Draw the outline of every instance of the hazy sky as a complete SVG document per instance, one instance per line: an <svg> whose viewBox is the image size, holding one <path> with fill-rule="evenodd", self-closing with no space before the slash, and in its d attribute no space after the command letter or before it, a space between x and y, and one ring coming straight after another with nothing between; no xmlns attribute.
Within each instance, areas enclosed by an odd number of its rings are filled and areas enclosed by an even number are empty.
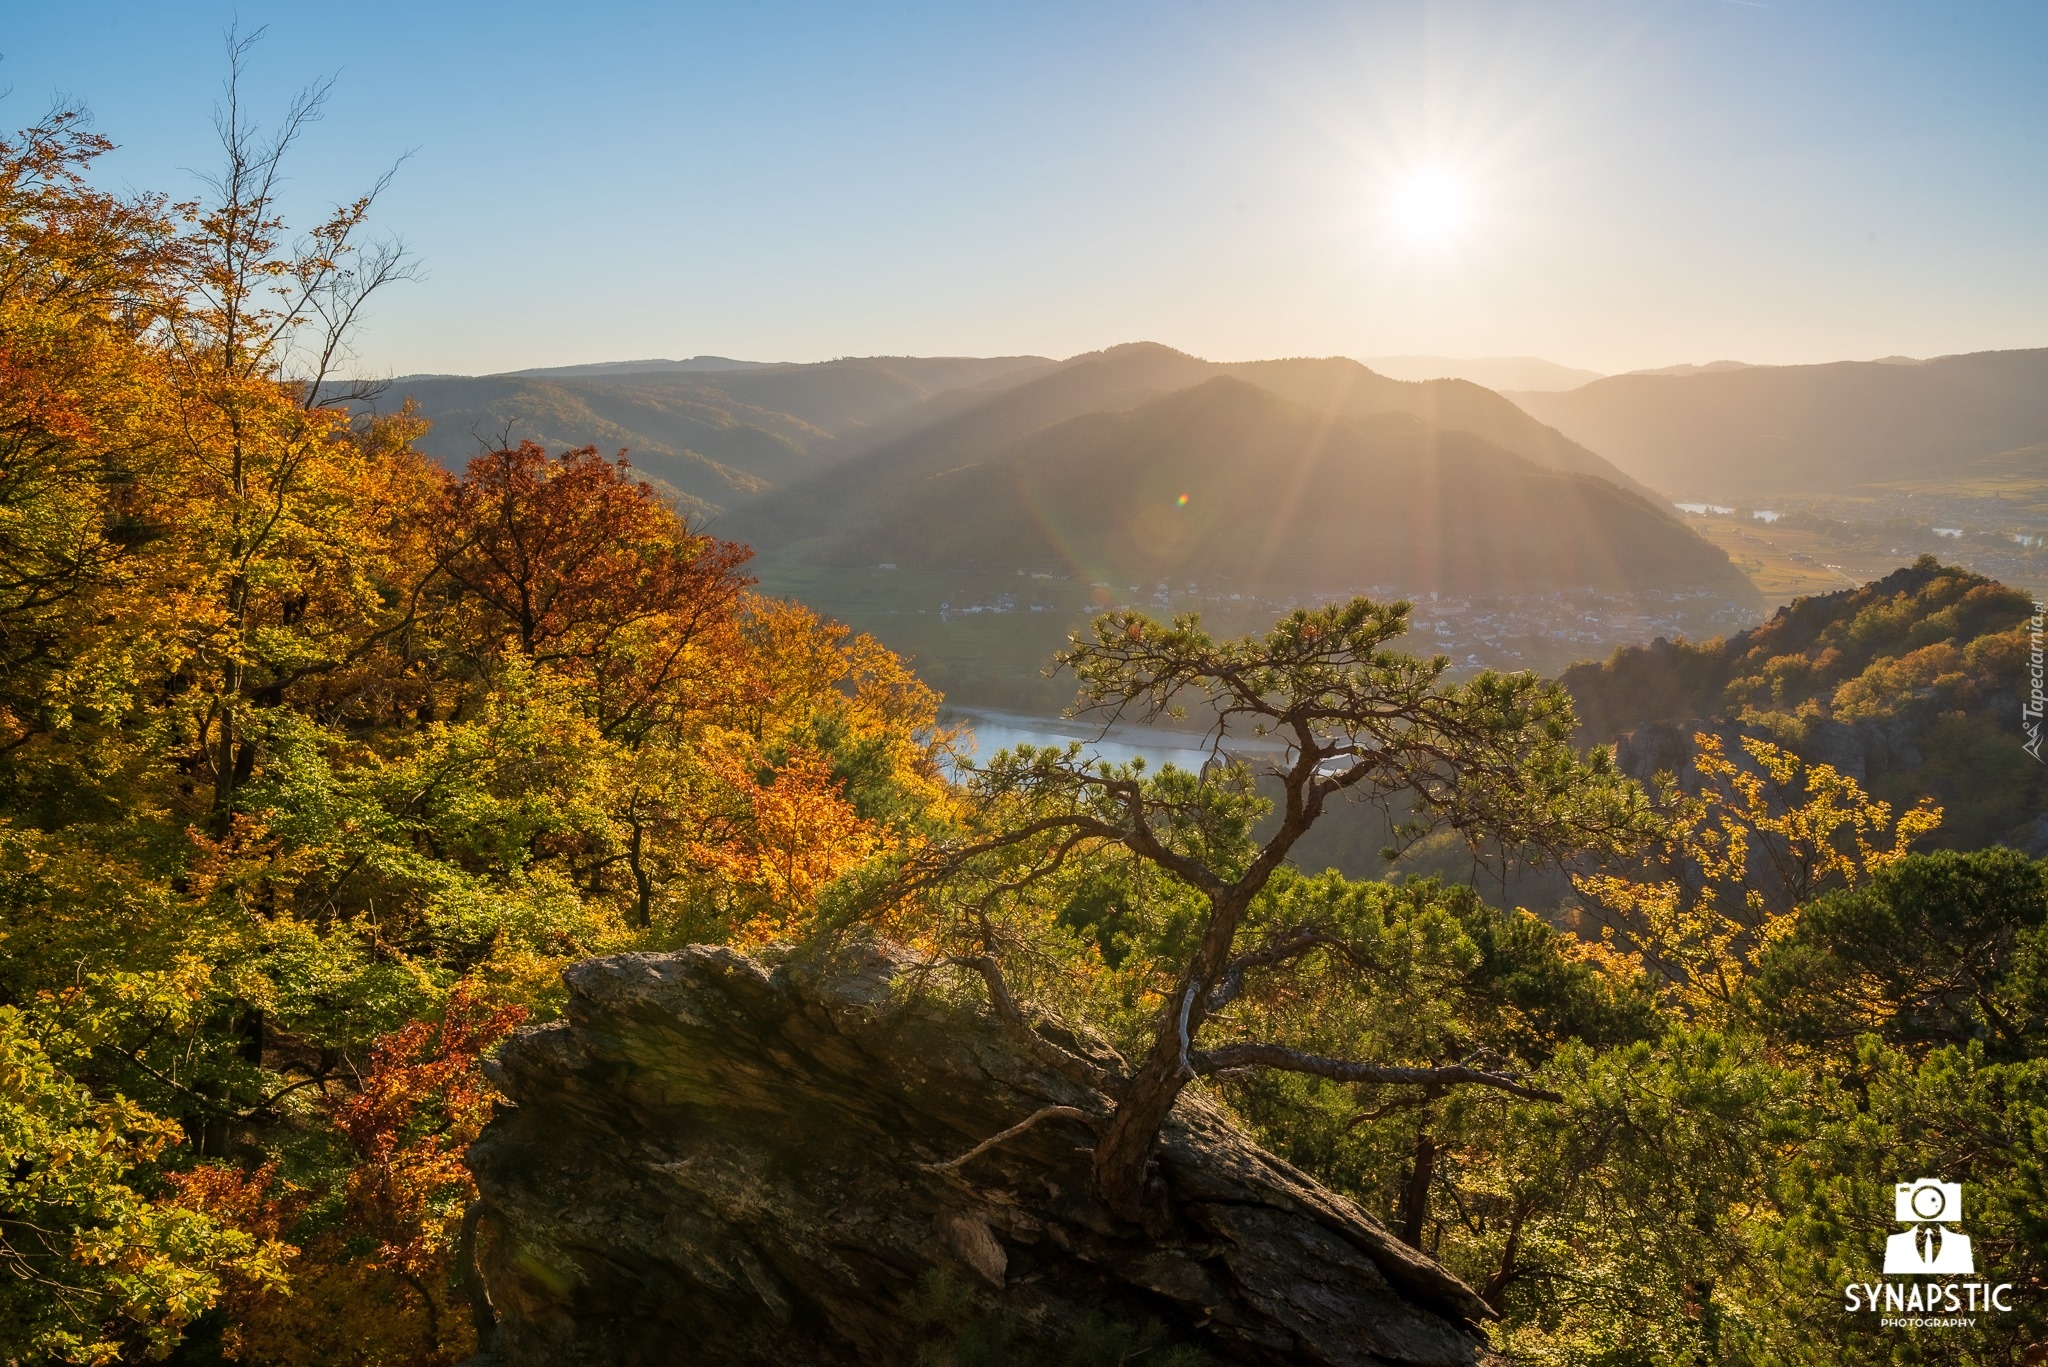
<svg viewBox="0 0 2048 1367"><path fill-rule="evenodd" d="M0 25L6 123L27 123L57 95L83 100L122 149L102 164L106 182L187 193L208 163L227 24L269 24L250 85L259 108L279 108L297 84L339 72L326 119L305 142L292 192L303 215L356 191L396 154L413 149L379 215L424 258L427 279L385 299L363 340L369 370L475 372L592 360L700 354L799 360L866 354L1067 354L1143 337L1223 360L1294 354L1532 354L1603 370L1726 358L1786 362L2048 345L2048 5L1710 0L1472 0L1468 3L1324 3L716 4L269 5L245 3L14 5ZM1419 245L1389 225L1395 188L1423 168L1466 188L1470 221L1449 240Z"/></svg>

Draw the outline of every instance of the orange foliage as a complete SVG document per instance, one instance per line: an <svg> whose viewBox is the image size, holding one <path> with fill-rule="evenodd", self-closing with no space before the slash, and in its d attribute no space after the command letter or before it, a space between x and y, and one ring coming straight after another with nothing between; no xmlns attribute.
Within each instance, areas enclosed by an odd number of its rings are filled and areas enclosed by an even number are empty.
<svg viewBox="0 0 2048 1367"><path fill-rule="evenodd" d="M165 1229L219 1222L263 1241L238 1253L193 1244L152 1272L179 1302L150 1332L172 1333L218 1302L227 1352L261 1363L430 1364L460 1360L472 1337L449 1271L470 1184L459 1157L489 1111L478 1058L520 1018L451 978L547 1009L568 958L695 937L758 940L807 932L826 884L908 842L950 800L938 764L937 697L882 645L798 606L750 596L746 548L698 532L623 460L523 444L480 457L458 478L419 452L413 412L371 420L320 400L355 304L400 258L360 239L369 199L348 201L308 233L291 233L272 200L280 154L313 106L300 104L273 140L230 118L227 168L207 205L96 193L81 172L108 144L62 113L0 147L0 783L12 801L0 831L10 922L0 940L0 1000L30 1000L112 966L196 984L169 1010L118 997L83 1052L81 1098L142 1097L169 1135L182 1126L202 1162L138 1150L149 1179L117 1197L168 1188ZM366 1035L431 1010L378 1040L358 1078ZM289 1290L272 1273L289 1240Z"/></svg>
<svg viewBox="0 0 2048 1367"><path fill-rule="evenodd" d="M444 566L447 576L474 608L477 628L490 639L509 638L528 660L579 675L597 687L601 720L607 731L648 723L665 707L715 681L733 648L735 610L746 581L737 570L752 554L744 547L692 532L643 482L632 481L626 460L608 461L588 446L553 458L531 441L478 457L448 495L446 528L453 541Z"/></svg>
<svg viewBox="0 0 2048 1367"><path fill-rule="evenodd" d="M416 1276L432 1269L451 1244L448 1235L474 1191L460 1155L488 1118L492 1093L477 1067L482 1057L527 1016L522 1006L491 1006L467 983L456 986L439 1021L416 1021L377 1041L361 1090L332 1109L333 1122L354 1147L359 1158L347 1181L348 1206L355 1229L379 1239L376 1262Z"/></svg>
<svg viewBox="0 0 2048 1367"><path fill-rule="evenodd" d="M234 1288L222 1302L231 1323L223 1344L228 1356L283 1367L354 1364L364 1367L428 1367L460 1361L474 1351L473 1327L460 1302L454 1258L464 1211L476 1193L461 1156L488 1119L493 1094L478 1068L481 1058L525 1018L524 1008L490 1004L467 981L455 987L439 1020L414 1022L377 1040L360 1090L326 1108L354 1159L337 1192L308 1191L281 1181L274 1161L248 1174L222 1165L205 1165L176 1179L182 1202L266 1240L279 1239L301 1221L315 1226L302 1240L285 1290L254 1284ZM327 1214L330 1196L339 1198L338 1213Z"/></svg>
<svg viewBox="0 0 2048 1367"><path fill-rule="evenodd" d="M871 823L864 822L842 795L828 758L800 749L775 768L765 764L745 738L728 733L706 748L704 768L709 787L723 800L707 805L688 850L700 868L727 882L736 893L730 935L742 944L803 933L821 887L877 853L887 837Z"/></svg>

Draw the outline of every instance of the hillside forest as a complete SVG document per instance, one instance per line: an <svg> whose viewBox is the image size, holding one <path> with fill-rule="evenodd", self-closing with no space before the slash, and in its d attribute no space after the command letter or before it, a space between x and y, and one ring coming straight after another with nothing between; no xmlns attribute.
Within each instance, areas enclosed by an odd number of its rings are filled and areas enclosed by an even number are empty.
<svg viewBox="0 0 2048 1367"><path fill-rule="evenodd" d="M1131 1061L1094 1169L1111 1208L1137 1212L1160 1119L1189 1088L1467 1282L1496 1317L1487 1333L1514 1360L1560 1364L2037 1362L2048 1320L2048 868L2012 846L2041 790L1992 719L2011 686L2024 599L1984 579L1928 563L1732 640L1628 652L1558 683L1404 651L1410 605L1359 598L1293 611L1236 638L1121 608L1067 643L1058 674L1089 715L1261 727L1293 747L1265 782L1222 750L1199 772L1094 763L1075 747L960 759L931 689L891 650L751 581L749 553L601 451L508 443L452 469L425 453L416 412L371 413L331 381L365 297L403 265L366 233L370 196L295 234L275 202L293 124L267 139L229 113L223 172L195 202L97 189L92 164L111 144L65 109L0 144L0 1300L0 1358L10 1363L457 1364L491 1325L475 1281L475 1191L461 1158L495 1104L481 1063L510 1032L561 1010L563 967L589 956L711 942L772 953L880 934L930 957L930 991L1005 1017L1065 1020ZM1939 1338L1842 1310L1844 1283L1874 1279L1898 1181L1929 1173L1965 1184L1976 1255L2018 1298ZM1560 898L1531 907L1395 867L1348 877L1296 852L1374 811L1398 848L1450 841L1551 867ZM1657 526L1637 494L1574 472L1545 486L1641 534ZM925 1362L969 1363L989 1301L930 1318ZM1708 718L1652 773L1596 740ZM1299 413L1224 376L1201 399L1266 422ZM1004 1360L1117 1363L1084 1344L1033 1343ZM1873 727L1892 749L1849 751Z"/></svg>

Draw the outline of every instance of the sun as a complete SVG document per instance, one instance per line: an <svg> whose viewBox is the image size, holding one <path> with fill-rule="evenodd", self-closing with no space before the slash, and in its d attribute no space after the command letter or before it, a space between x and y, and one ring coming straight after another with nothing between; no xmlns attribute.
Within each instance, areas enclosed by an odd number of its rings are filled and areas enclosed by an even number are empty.
<svg viewBox="0 0 2048 1367"><path fill-rule="evenodd" d="M1471 194L1465 179L1444 168L1424 168L1413 171L1394 185L1389 203L1389 216L1398 234L1419 245L1440 245L1460 236L1471 222Z"/></svg>

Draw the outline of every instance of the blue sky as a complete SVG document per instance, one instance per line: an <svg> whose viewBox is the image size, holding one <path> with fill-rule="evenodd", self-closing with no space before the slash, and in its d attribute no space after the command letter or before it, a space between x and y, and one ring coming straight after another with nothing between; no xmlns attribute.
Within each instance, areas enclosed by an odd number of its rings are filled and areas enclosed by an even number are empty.
<svg viewBox="0 0 2048 1367"><path fill-rule="evenodd" d="M226 27L268 25L249 83L257 109L279 109L298 84L338 73L326 118L305 141L290 193L301 217L364 186L397 154L412 151L379 213L423 258L426 279L384 299L362 340L369 370L475 372L592 360L708 353L793 361L862 354L1067 354L1145 337L1221 359L1300 354L1534 354L1603 371L1724 357L1780 363L2048 345L2048 5L1708 0L1484 0L1402 3L797 4L758 0L720 5L83 4L13 12L0 26L6 122L25 124L59 96L84 101L121 149L101 165L106 183L189 193L211 155ZM1388 227L1388 196L1419 168L1437 168L1468 188L1471 220L1452 240L1419 246Z"/></svg>

